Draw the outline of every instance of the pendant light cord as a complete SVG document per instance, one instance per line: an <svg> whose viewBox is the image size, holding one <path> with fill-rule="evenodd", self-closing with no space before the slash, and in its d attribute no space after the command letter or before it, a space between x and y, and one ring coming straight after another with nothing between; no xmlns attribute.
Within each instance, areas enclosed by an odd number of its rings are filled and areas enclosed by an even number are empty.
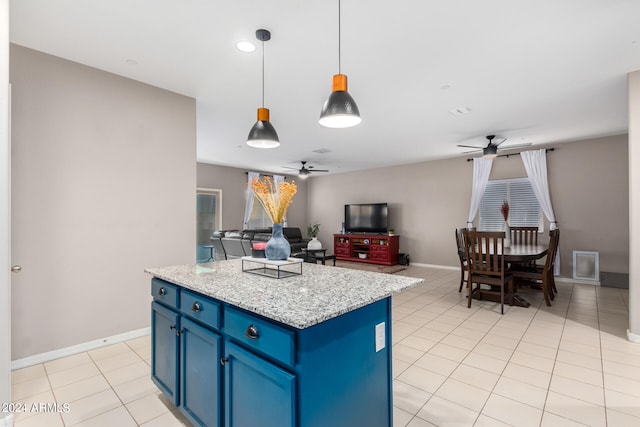
<svg viewBox="0 0 640 427"><path fill-rule="evenodd" d="M339 58L339 74L341 74L341 0L338 0L338 26L339 44L338 48Z"/></svg>
<svg viewBox="0 0 640 427"><path fill-rule="evenodd" d="M265 101L265 63L264 56L265 58L264 51L264 40L262 40L262 106L264 109Z"/></svg>

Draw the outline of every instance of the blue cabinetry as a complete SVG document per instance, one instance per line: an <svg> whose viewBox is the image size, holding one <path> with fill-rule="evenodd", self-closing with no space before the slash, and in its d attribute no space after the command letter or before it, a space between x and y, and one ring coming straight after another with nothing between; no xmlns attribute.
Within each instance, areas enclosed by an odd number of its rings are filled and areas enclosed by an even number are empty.
<svg viewBox="0 0 640 427"><path fill-rule="evenodd" d="M169 309L153 301L152 306L151 335L152 378L161 391L170 398L173 403L177 406L179 405L178 382L178 343L179 337L177 333L179 329L179 316L177 312Z"/></svg>
<svg viewBox="0 0 640 427"><path fill-rule="evenodd" d="M180 407L194 425L211 426L220 425L221 379L220 359L221 339L220 335L186 318L183 317L180 332Z"/></svg>
<svg viewBox="0 0 640 427"><path fill-rule="evenodd" d="M196 426L224 427L388 427L392 425L390 297L385 298L304 329L297 329L185 288L154 278L152 284L152 379Z"/></svg>
<svg viewBox="0 0 640 427"><path fill-rule="evenodd" d="M264 427L293 427L297 424L295 420L296 396L296 376L264 360L236 345L231 342L225 342L225 427L259 426Z"/></svg>

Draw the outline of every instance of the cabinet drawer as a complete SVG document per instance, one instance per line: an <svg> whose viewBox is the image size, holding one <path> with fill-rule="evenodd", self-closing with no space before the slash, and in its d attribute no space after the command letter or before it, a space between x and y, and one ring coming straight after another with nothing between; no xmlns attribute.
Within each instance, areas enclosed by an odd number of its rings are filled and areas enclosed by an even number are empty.
<svg viewBox="0 0 640 427"><path fill-rule="evenodd" d="M220 303L217 302L202 295L183 289L181 294L180 303L180 309L182 313L191 318L200 321L208 326L216 329L220 329Z"/></svg>
<svg viewBox="0 0 640 427"><path fill-rule="evenodd" d="M178 287L163 280L156 278L152 278L152 285L151 294L156 302L160 302L165 305L178 309L179 305L179 291Z"/></svg>
<svg viewBox="0 0 640 427"><path fill-rule="evenodd" d="M371 245L370 249L372 253L373 252L380 252L387 253L389 252L389 248L388 245Z"/></svg>
<svg viewBox="0 0 640 427"><path fill-rule="evenodd" d="M370 258L373 260L386 260L389 258L389 254L388 252L376 251L372 251L370 254Z"/></svg>
<svg viewBox="0 0 640 427"><path fill-rule="evenodd" d="M348 248L335 248L335 251L336 255L343 255L347 256L349 255L349 251Z"/></svg>
<svg viewBox="0 0 640 427"><path fill-rule="evenodd" d="M285 328L248 313L224 306L224 329L226 333L234 339L247 345L290 366L294 366L294 332Z"/></svg>

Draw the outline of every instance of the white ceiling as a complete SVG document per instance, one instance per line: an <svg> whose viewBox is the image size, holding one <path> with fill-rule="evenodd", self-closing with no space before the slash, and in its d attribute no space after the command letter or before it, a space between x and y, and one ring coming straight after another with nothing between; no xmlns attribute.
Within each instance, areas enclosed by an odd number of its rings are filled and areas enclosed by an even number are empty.
<svg viewBox="0 0 640 427"><path fill-rule="evenodd" d="M338 1L261 0L11 0L10 5L11 42L196 98L197 102L197 149L198 161L282 173L302 159L331 173L459 156L466 150L456 144L483 145L487 134L508 138L504 145L526 143L541 144L626 133L628 120L626 73L640 69L640 0L436 0L342 0L342 72L349 76L349 91L359 106L363 121L357 128L329 129L317 124L321 107L330 92L332 75L338 72ZM244 143L261 104L261 49L249 55L236 49L235 43L242 39L255 40L255 29L270 29L273 38L265 44L265 100L282 145L278 149L264 150L249 147ZM469 114L454 116L448 111L458 107L468 107Z"/></svg>

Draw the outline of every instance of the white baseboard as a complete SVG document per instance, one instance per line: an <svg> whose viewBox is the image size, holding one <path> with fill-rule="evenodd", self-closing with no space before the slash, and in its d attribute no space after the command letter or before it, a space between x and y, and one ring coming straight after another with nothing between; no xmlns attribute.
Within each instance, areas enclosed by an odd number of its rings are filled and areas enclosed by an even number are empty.
<svg viewBox="0 0 640 427"><path fill-rule="evenodd" d="M628 328L627 331L627 337L630 342L636 343L640 343L640 335L638 334L632 333Z"/></svg>
<svg viewBox="0 0 640 427"><path fill-rule="evenodd" d="M429 268L441 269L452 270L460 270L460 266L453 266L437 265L421 263L410 262L410 266L424 267Z"/></svg>
<svg viewBox="0 0 640 427"><path fill-rule="evenodd" d="M150 334L150 327L140 329L88 342L43 353L38 354L24 358L15 360L11 362L11 370L15 370L75 354L91 350L113 344L141 337ZM1 423L0 427L3 427Z"/></svg>
<svg viewBox="0 0 640 427"><path fill-rule="evenodd" d="M596 286L600 286L600 281L582 280L572 278L568 277L555 277L554 281L559 282L563 282L579 284L591 285Z"/></svg>
<svg viewBox="0 0 640 427"><path fill-rule="evenodd" d="M2 418L0 418L0 427L13 427L14 423L13 422L13 414L7 414Z"/></svg>
<svg viewBox="0 0 640 427"><path fill-rule="evenodd" d="M564 282L590 285L599 286L601 285L600 281L580 280L567 277L560 277L556 276L554 281L560 282ZM412 266L431 268L450 270L455 270L459 271L461 267L457 266L435 265L434 264L416 263L413 262L409 264Z"/></svg>

